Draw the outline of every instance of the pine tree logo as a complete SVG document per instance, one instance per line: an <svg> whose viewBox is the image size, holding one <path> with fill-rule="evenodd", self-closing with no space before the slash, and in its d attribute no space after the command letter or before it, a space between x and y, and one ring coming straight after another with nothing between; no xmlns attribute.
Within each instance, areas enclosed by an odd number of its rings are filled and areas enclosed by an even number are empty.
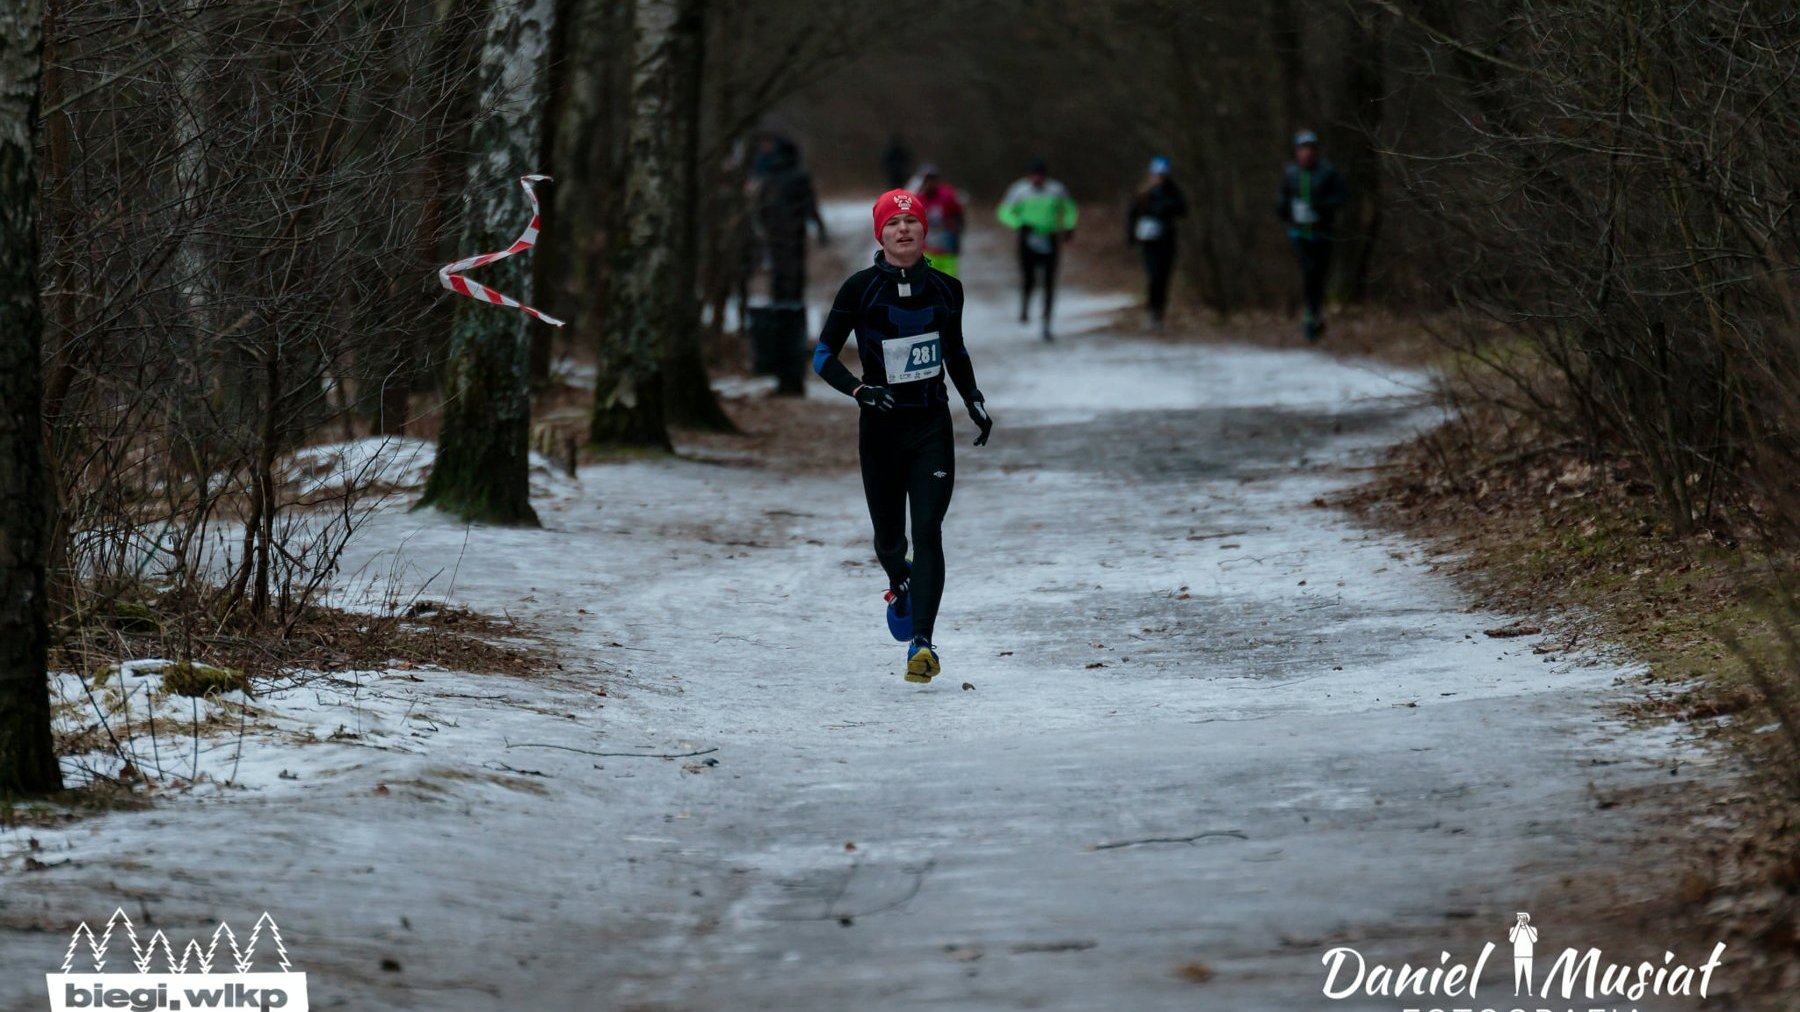
<svg viewBox="0 0 1800 1012"><path fill-rule="evenodd" d="M115 910L98 934L85 920L74 930L59 973L47 974L52 1011L129 1007L179 1010L183 1008L270 1009L307 1012L305 974L293 972L284 940L273 915L263 912L242 944L236 932L222 920L206 939L194 938L180 944L159 928L143 939L123 908Z"/></svg>

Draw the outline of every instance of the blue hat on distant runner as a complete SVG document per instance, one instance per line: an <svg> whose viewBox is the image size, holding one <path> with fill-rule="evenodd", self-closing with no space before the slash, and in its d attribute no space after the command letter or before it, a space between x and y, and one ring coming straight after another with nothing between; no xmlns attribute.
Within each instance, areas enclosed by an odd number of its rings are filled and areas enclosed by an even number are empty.
<svg viewBox="0 0 1800 1012"><path fill-rule="evenodd" d="M1319 139L1316 133L1310 130L1301 130L1294 135L1293 144L1296 148L1309 145L1316 146L1319 144Z"/></svg>
<svg viewBox="0 0 1800 1012"><path fill-rule="evenodd" d="M1149 174L1154 175L1169 175L1172 168L1172 164L1169 158L1162 156L1156 156L1150 161L1149 168Z"/></svg>

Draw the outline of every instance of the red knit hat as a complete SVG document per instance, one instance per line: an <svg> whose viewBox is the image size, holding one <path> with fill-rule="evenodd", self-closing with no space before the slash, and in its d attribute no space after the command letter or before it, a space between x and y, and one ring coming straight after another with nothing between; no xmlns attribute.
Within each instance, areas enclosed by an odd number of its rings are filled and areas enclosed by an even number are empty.
<svg viewBox="0 0 1800 1012"><path fill-rule="evenodd" d="M927 231L927 226L924 201L914 193L904 189L895 189L882 194L875 203L873 209L874 232L877 243L881 241L882 232L887 222L896 215L904 213L912 215L918 220L921 239Z"/></svg>

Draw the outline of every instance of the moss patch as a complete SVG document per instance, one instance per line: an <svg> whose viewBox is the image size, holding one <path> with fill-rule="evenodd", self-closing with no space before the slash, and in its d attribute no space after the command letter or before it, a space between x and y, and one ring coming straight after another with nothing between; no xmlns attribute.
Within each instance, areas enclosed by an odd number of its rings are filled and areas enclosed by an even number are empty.
<svg viewBox="0 0 1800 1012"><path fill-rule="evenodd" d="M193 662L177 662L166 667L162 673L164 690L174 695L201 698L235 691L250 694L249 678L240 670Z"/></svg>

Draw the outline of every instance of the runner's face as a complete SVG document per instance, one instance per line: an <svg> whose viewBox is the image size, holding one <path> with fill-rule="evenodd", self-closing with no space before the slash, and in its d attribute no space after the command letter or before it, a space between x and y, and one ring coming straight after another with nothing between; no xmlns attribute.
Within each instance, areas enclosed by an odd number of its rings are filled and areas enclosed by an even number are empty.
<svg viewBox="0 0 1800 1012"><path fill-rule="evenodd" d="M1296 162L1303 168L1312 169L1316 163L1318 156L1317 146L1310 144L1305 144L1296 148Z"/></svg>
<svg viewBox="0 0 1800 1012"><path fill-rule="evenodd" d="M881 245L889 261L897 266L909 266L921 257L923 231L919 219L910 213L900 213L889 218L882 228Z"/></svg>

